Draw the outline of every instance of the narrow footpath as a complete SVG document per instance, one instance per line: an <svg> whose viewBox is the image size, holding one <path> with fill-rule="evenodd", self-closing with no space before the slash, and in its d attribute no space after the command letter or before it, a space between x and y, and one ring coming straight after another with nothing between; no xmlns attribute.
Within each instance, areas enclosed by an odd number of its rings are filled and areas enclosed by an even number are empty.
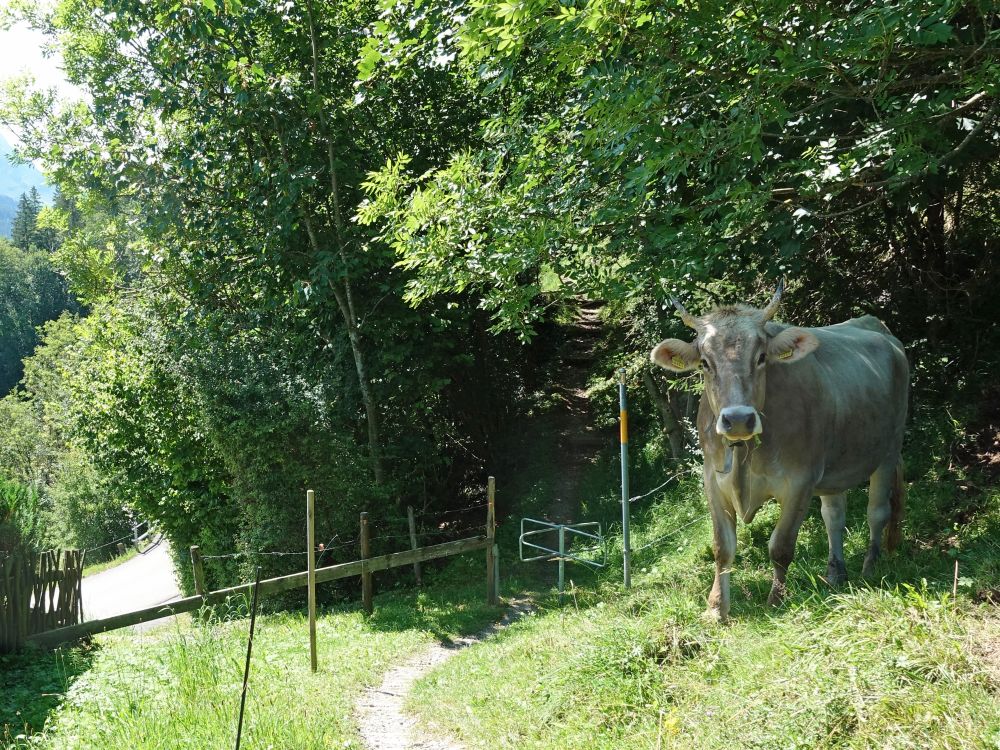
<svg viewBox="0 0 1000 750"><path fill-rule="evenodd" d="M553 391L562 405L548 414L558 434L559 464L555 471L558 478L546 517L553 522L570 523L576 519L581 500L580 489L588 464L610 438L594 429L586 384L596 356L595 348L601 334L598 303L582 302L575 323L565 326L566 339L553 365L563 374ZM429 736L405 710L405 703L414 683L462 650L485 640L532 610L533 606L527 599L513 602L501 620L476 634L447 643L435 643L386 673L380 686L365 690L355 706L355 715L367 750L465 750L464 746L453 739ZM551 565L551 574L554 580L555 566Z"/></svg>
<svg viewBox="0 0 1000 750"><path fill-rule="evenodd" d="M463 637L449 643L436 643L412 657L402 664L388 671L379 687L366 689L356 706L356 713L360 731L366 747L370 750L464 750L464 746L452 739L429 737L405 711L406 698L415 682L435 668L461 651L490 637L530 611L533 607L528 600L514 601L501 620L472 636Z"/></svg>
<svg viewBox="0 0 1000 750"><path fill-rule="evenodd" d="M548 520L558 523L572 523L580 520L577 516L582 499L580 495L581 485L588 466L600 449L608 444L609 437L596 429L587 390L587 383L596 359L595 347L602 333L599 317L600 303L582 302L574 323L567 326L565 343L558 355L559 382L553 390L564 406L551 414L558 437L558 478L553 499L547 513Z"/></svg>

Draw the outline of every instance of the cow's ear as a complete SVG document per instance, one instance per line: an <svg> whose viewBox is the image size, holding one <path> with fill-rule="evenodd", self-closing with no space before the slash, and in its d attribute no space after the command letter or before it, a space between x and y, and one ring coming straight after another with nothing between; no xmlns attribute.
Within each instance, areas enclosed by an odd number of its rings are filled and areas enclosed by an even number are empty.
<svg viewBox="0 0 1000 750"><path fill-rule="evenodd" d="M803 358L811 353L820 345L816 336L807 330L795 327L791 327L780 332L770 339L768 346L768 357L770 361L781 363L793 362Z"/></svg>
<svg viewBox="0 0 1000 750"><path fill-rule="evenodd" d="M668 370L675 372L687 372L699 366L699 355L697 347L690 343L677 339L667 339L658 344L652 351L650 357L652 362Z"/></svg>

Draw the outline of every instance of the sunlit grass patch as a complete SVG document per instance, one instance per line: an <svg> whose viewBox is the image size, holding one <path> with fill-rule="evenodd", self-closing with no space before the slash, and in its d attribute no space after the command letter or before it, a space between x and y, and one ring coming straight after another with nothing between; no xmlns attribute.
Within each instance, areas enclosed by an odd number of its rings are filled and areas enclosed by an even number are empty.
<svg viewBox="0 0 1000 750"><path fill-rule="evenodd" d="M951 598L904 585L895 590L859 589L774 613L764 612L723 627L707 623L694 609L624 596L618 603L578 610L566 608L529 618L495 640L464 653L419 683L411 705L431 722L478 747L684 748L993 747L1000 738L1000 712L990 675L970 644L969 607L956 608Z"/></svg>
<svg viewBox="0 0 1000 750"><path fill-rule="evenodd" d="M103 635L91 653L93 661L69 686L56 686L66 694L60 707L50 706L49 720L41 733L17 739L24 729L9 725L0 740L9 747L60 750L98 750L180 748L199 750L233 745L243 673L248 622L244 603L222 618L201 625L183 621L145 633L125 631ZM325 611L318 621L319 673L310 673L306 619L300 612L274 614L260 617L255 639L244 729L244 748L360 748L353 707L363 687L377 683L384 671L426 643L477 630L497 616L496 609L485 606L483 585L446 584L425 592L390 593L376 598L376 613L370 618L353 609ZM33 705L38 695L21 695L23 705Z"/></svg>
<svg viewBox="0 0 1000 750"><path fill-rule="evenodd" d="M995 494L984 495L978 513L958 531L933 525L950 499L947 489L922 476L911 483L910 502L915 504L903 548L879 564L880 580L865 584L858 576L867 540L864 492L852 493L846 549L851 583L837 592L823 582L828 544L817 502L804 526L789 578L790 600L778 610L764 604L772 577L766 542L779 511L772 503L749 525L739 525L739 551L733 575L733 620L720 627L702 616L713 573L709 521L697 519L705 509L696 477L682 482L636 513L632 591L622 591L618 565L589 580L560 608L547 598L539 612L492 640L460 654L417 684L409 705L423 720L477 748L573 748L628 750L675 748L995 748L1000 747L1000 686L976 640L982 638L975 592L989 586L997 563L991 551L1000 503ZM951 593L955 557L962 568L957 602ZM610 558L620 560L620 541L613 541ZM670 531L690 523L685 533L672 536Z"/></svg>

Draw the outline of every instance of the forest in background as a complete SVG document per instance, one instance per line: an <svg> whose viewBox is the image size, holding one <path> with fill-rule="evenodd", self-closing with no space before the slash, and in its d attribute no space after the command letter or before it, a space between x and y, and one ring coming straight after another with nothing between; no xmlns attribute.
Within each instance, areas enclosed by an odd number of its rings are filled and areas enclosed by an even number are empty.
<svg viewBox="0 0 1000 750"><path fill-rule="evenodd" d="M916 429L946 422L959 436L940 460L958 472L995 469L998 449L996 266L1000 153L1000 23L991 2L847 4L604 2L266 2L61 0L53 11L22 4L17 11L53 36L71 79L90 99L67 105L24 81L6 87L0 120L20 134L23 158L42 161L64 196L46 218L53 242L0 249L6 270L42 253L70 290L0 409L0 467L7 529L33 544L97 545L114 537L133 513L157 522L178 550L247 553L240 563L213 563L215 580L238 579L267 550L301 548L303 489L317 489L321 538L355 526L359 509L377 513L408 504L441 509L468 503L464 494L511 459L505 447L536 394L559 377L544 368L557 323L582 300L603 300L606 326L619 338L618 361L638 384L647 369L647 351L662 337L684 334L667 301L675 293L694 311L724 300L762 301L779 275L790 279L782 316L817 326L866 312L880 316L906 345L914 369ZM671 395L692 386L649 373L668 408L641 400L639 414L670 421ZM4 309L25 341L50 314L27 314L4 290ZM268 573L295 564L264 557ZM3 271L9 278L38 278L34 271Z"/></svg>

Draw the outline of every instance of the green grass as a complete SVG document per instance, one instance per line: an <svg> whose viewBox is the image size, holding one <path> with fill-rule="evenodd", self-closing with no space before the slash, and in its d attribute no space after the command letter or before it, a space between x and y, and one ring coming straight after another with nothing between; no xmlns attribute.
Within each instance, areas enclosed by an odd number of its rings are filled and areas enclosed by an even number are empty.
<svg viewBox="0 0 1000 750"><path fill-rule="evenodd" d="M519 623L490 642L463 652L418 683L409 704L425 723L462 739L471 748L573 748L629 750L672 748L1000 748L1000 685L984 654L983 633L998 633L996 609L975 603L977 592L994 587L1000 577L1000 491L978 497L976 515L957 529L939 522L954 510L957 491L929 472L911 485L907 544L879 565L883 581L872 587L858 582L866 537L862 492L853 496L846 553L853 586L834 593L817 576L825 571L826 538L817 507L801 530L797 559L789 574L791 598L780 610L765 606L771 573L765 543L778 513L770 506L751 525L739 527L739 556L733 576L733 621L725 626L702 618L713 569L707 521L702 520L635 557L633 591L621 590L619 569L589 580L578 567L573 575L586 586L561 610L550 597L538 614ZM660 504L637 517L636 548L705 513L698 480L694 477L662 497ZM959 597L950 596L954 559L960 560Z"/></svg>
<svg viewBox="0 0 1000 750"><path fill-rule="evenodd" d="M851 492L846 549L851 586L834 593L820 579L826 564L826 538L817 503L803 526L789 579L790 600L778 610L765 606L772 573L765 546L778 510L768 505L751 524L739 526L739 552L733 576L732 623L720 626L702 617L714 567L698 474L635 506L633 590L621 590L620 541L611 538L608 570L598 573L570 563L566 572L572 587L566 605L558 608L553 591L536 594L539 610L487 642L463 651L418 682L408 705L424 724L462 739L468 747L603 750L853 748L1000 748L1000 618L995 607L982 603L1000 580L1000 491L946 472L937 460L912 465L905 544L878 566L880 581L865 585L858 580L867 537L864 492ZM228 748L233 740L247 624L240 619L201 626L187 623L141 635L122 633L102 636L95 647L1 659L0 738L16 749ZM320 620L320 673L309 673L305 621L299 612L262 617L255 651L244 748L358 748L353 704L362 687L377 683L385 669L427 643L475 631L498 614L483 604L482 558L464 555L430 574L424 591L395 590L376 597L376 613L367 619L351 607L328 609ZM498 485L500 507L509 512L499 529L505 594L553 582L541 563L516 564L517 519L545 507L555 489L556 442L541 432L507 483ZM584 475L580 518L614 523L620 511L616 489L607 486L616 462L604 455ZM645 445L636 450L636 492L658 483L661 447ZM959 563L958 597L951 596L955 560Z"/></svg>
<svg viewBox="0 0 1000 750"><path fill-rule="evenodd" d="M8 748L41 748L57 750L207 749L229 747L233 744L243 670L248 620L235 619L200 625L185 621L146 633L120 632L101 636L96 647L63 651L60 656L37 652L17 657L19 671L4 674L4 698L0 705L0 741ZM461 562L433 588L418 592L392 592L376 597L374 616L366 617L354 608L325 610L318 621L319 673L309 673L307 622L300 612L261 616L255 640L243 746L249 748L323 749L361 747L352 715L354 702L362 688L377 682L386 668L425 644L477 630L497 616L497 609L485 606L483 584L463 585L471 570L480 571L481 557ZM245 616L245 602L231 614ZM8 695L8 674L17 691ZM59 668L60 659L77 668Z"/></svg>

